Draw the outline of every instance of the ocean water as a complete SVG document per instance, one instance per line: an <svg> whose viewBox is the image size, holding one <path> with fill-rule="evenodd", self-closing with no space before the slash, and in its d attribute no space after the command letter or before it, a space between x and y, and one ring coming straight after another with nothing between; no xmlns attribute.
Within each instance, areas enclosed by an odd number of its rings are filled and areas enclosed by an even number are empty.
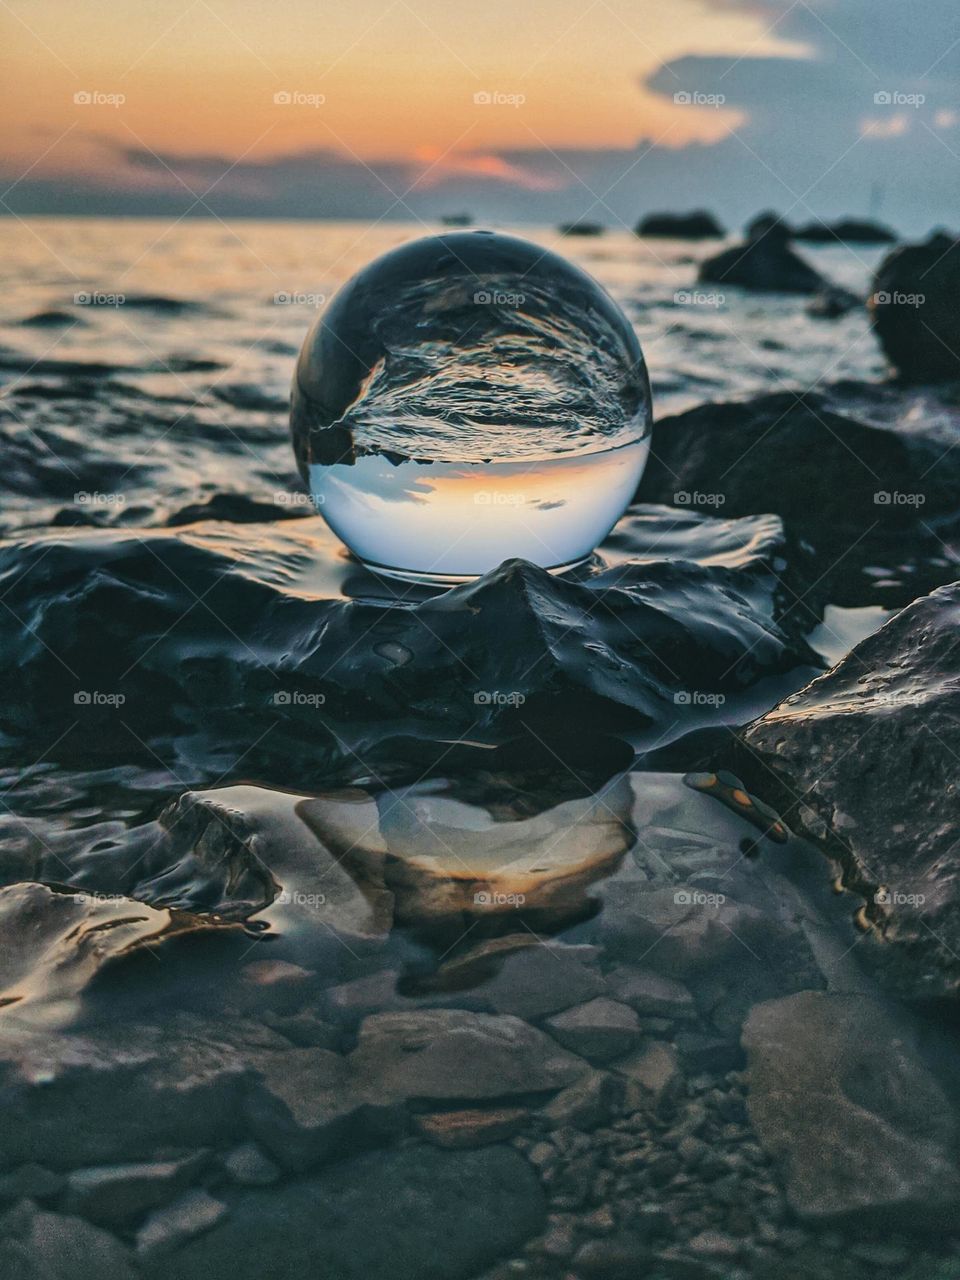
<svg viewBox="0 0 960 1280"><path fill-rule="evenodd" d="M856 886L844 888L834 864L712 758L738 724L761 714L886 621L884 606L814 608L807 555L768 515L710 521L701 511L637 505L604 537L632 490L649 442L576 453L479 464L439 452L432 463L367 454L353 467L324 466L306 491L287 430L290 377L301 343L327 297L377 255L439 226L0 219L0 657L7 680L0 720L0 1178L16 1208L0 1221L0 1264L65 1275L61 1244L149 1276L300 1279L320 1267L339 1280L560 1280L622 1274L696 1280L954 1280L960 1266L954 1195L957 1029L941 1009L903 1009L884 987ZM803 300L697 288L696 259L716 246L511 229L583 265L624 308L645 350L657 419L706 402L883 377L883 363L863 310L829 323L807 316ZM560 566L601 545L584 572L563 579L517 564L439 597L406 582L386 599L328 529L393 568L426 553L452 579L509 556ZM802 247L830 279L864 294L882 250ZM843 1215L819 1196L822 1151ZM921 391L900 428L929 420Z"/></svg>

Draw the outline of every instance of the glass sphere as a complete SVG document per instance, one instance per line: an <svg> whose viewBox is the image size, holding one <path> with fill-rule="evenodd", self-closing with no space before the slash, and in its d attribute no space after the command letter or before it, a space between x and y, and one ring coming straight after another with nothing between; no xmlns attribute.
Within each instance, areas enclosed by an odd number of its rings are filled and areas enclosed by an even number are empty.
<svg viewBox="0 0 960 1280"><path fill-rule="evenodd" d="M515 556L558 571L586 559L621 516L636 490L649 450L651 407L649 380L636 334L617 304L591 277L556 254L523 240L490 232L459 232L418 240L385 254L360 272L340 290L306 336L292 381L291 428L297 464L325 521L359 559L377 571L423 581L468 580Z"/></svg>

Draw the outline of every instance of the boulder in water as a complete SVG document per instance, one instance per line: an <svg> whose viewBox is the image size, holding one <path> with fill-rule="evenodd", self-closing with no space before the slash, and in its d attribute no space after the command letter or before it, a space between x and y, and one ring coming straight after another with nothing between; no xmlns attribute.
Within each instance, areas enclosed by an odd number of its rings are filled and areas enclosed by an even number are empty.
<svg viewBox="0 0 960 1280"><path fill-rule="evenodd" d="M653 213L644 216L636 226L636 235L644 237L656 237L697 240L707 238L722 238L725 232L712 214L703 210L698 210L687 213Z"/></svg>
<svg viewBox="0 0 960 1280"><path fill-rule="evenodd" d="M876 273L869 302L875 332L889 361L906 382L960 380L960 312L956 303L960 288L960 240L944 233L936 233L926 243L905 245L886 256Z"/></svg>

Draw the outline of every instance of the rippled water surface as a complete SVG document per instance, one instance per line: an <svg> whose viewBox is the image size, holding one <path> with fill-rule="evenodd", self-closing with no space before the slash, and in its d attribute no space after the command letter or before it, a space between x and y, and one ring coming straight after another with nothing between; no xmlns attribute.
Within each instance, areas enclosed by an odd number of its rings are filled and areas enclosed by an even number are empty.
<svg viewBox="0 0 960 1280"><path fill-rule="evenodd" d="M377 254L434 228L402 225L64 221L0 219L0 428L3 432L0 650L5 684L0 731L0 1276L69 1276L70 1258L94 1259L98 1274L173 1279L326 1276L333 1280L594 1280L955 1279L959 1273L955 1017L927 1001L899 1004L885 979L877 912L846 868L813 844L804 800L732 771L733 733L833 664L892 614L882 587L912 582L900 564L870 564L841 602L815 549L757 501L738 517L709 502L637 503L577 573L557 579L512 531L509 474L479 503L470 471L449 461L425 498L452 503L470 486L469 520L502 542L503 567L446 593L381 581L346 556L298 479L286 423L293 361L322 301ZM829 323L807 316L802 299L698 291L695 259L715 248L610 235L579 240L523 229L593 273L633 321L648 361L658 419L709 402L849 381L851 415L884 371L863 310ZM363 511L326 467L323 498L332 524L383 520L387 536L417 538L415 503L401 522L391 484L416 493L405 464L380 475L372 458ZM599 537L623 495L584 485L558 461L522 491L547 523L558 502L576 504ZM803 247L829 278L865 295L877 250ZM918 392L897 428L956 433L955 412Z"/></svg>

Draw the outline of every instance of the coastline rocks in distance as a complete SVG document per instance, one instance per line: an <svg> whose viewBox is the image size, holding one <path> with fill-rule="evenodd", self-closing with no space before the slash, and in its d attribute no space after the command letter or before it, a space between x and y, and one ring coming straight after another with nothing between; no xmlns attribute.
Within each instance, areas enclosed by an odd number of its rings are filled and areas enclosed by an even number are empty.
<svg viewBox="0 0 960 1280"><path fill-rule="evenodd" d="M960 288L960 239L938 231L926 243L905 245L893 251L881 263L875 275L868 304L876 334L887 358L903 380L909 382L960 380L960 310L956 304Z"/></svg>
<svg viewBox="0 0 960 1280"><path fill-rule="evenodd" d="M696 240L710 238L723 238L725 231L712 214L704 210L697 210L686 213L653 213L644 216L637 225L636 232L637 236Z"/></svg>
<svg viewBox="0 0 960 1280"><path fill-rule="evenodd" d="M777 513L791 536L805 540L817 553L818 590L833 603L851 606L877 602L900 605L960 575L940 538L948 539L956 519L956 494L960 485L960 460L938 436L866 424L840 411L844 401L819 393L773 393L747 401L704 405L654 423L650 458L636 496L637 501L688 506L710 500L726 519L765 511Z"/></svg>
<svg viewBox="0 0 960 1280"><path fill-rule="evenodd" d="M763 235L774 235L782 239L792 238L794 231L793 227L777 212L773 210L765 210L753 218L745 227L745 235L748 240L754 240Z"/></svg>
<svg viewBox="0 0 960 1280"><path fill-rule="evenodd" d="M960 1193L960 1183L953 1153L954 1133L951 1104L918 1053L909 1021L863 995L805 991L756 1005L745 1024L742 1040L748 1056L747 1109L762 1146L781 1168L789 1204L800 1217L815 1222L849 1219L866 1232L894 1224L913 1230L919 1224L950 1233L955 1229Z"/></svg>
<svg viewBox="0 0 960 1280"><path fill-rule="evenodd" d="M803 294L816 293L825 287L826 282L819 272L792 250L789 244L789 233L785 225L776 220L758 225L752 236L743 243L735 245L699 263L698 282L739 287L752 291Z"/></svg>
<svg viewBox="0 0 960 1280"><path fill-rule="evenodd" d="M605 233L606 228L602 224L586 220L559 224L558 231L565 236L597 237Z"/></svg>
<svg viewBox="0 0 960 1280"><path fill-rule="evenodd" d="M832 222L813 220L793 230L793 238L811 243L832 244L839 243L862 244L885 244L897 242L897 235L888 228L874 221L851 218L843 218Z"/></svg>
<svg viewBox="0 0 960 1280"><path fill-rule="evenodd" d="M916 601L853 650L838 665L742 731L743 757L739 767L793 827L817 842L842 864L845 886L866 900L861 921L875 936L859 949L862 959L879 970L886 985L901 995L922 998L954 996L960 993L960 890L956 872L956 836L960 820L960 787L956 768L960 749L960 584L953 584Z"/></svg>

